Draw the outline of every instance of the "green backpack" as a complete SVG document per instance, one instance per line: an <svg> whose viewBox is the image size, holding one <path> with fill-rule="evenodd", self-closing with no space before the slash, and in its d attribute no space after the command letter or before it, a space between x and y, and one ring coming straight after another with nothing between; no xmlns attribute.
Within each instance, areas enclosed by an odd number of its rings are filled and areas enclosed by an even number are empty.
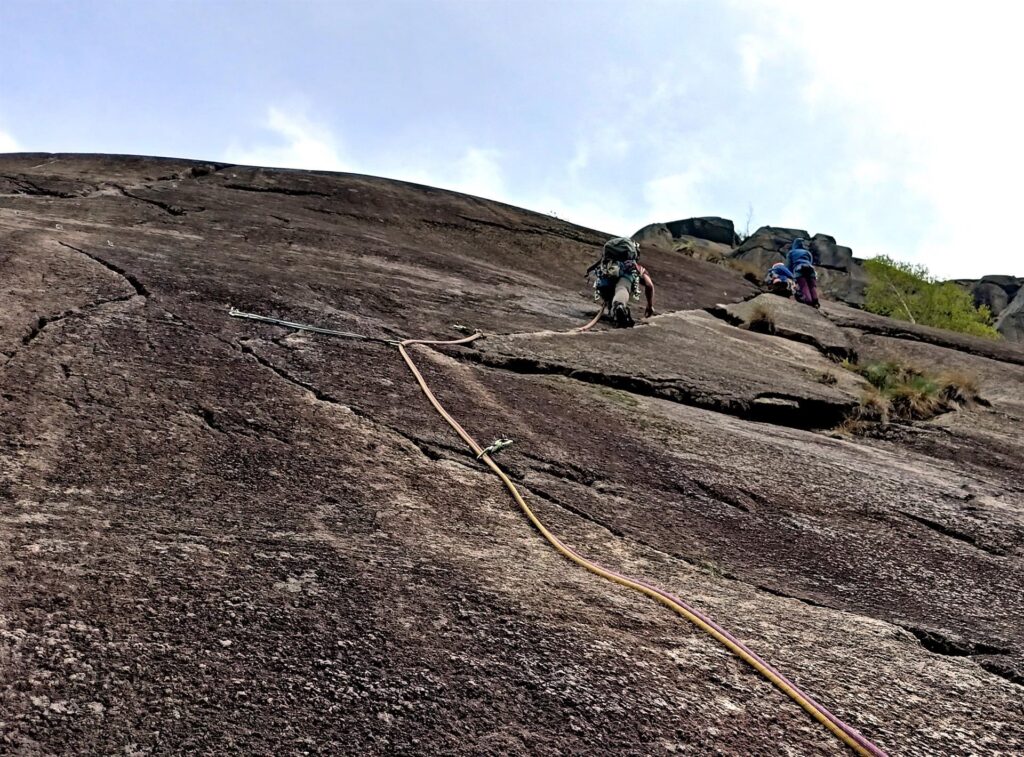
<svg viewBox="0 0 1024 757"><path fill-rule="evenodd" d="M613 260L617 262L637 261L639 257L639 247L637 243L630 238L620 237L609 239L605 244L603 250L603 258L606 260Z"/></svg>
<svg viewBox="0 0 1024 757"><path fill-rule="evenodd" d="M630 238L618 237L609 240L604 244L602 257L587 269L587 276L597 271L606 263L610 262L621 263L631 262L635 263L639 257L639 245Z"/></svg>

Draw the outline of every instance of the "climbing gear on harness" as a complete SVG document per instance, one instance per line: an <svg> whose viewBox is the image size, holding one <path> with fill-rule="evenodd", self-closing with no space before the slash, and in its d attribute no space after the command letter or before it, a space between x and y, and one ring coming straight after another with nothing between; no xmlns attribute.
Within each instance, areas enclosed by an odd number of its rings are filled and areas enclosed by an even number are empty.
<svg viewBox="0 0 1024 757"><path fill-rule="evenodd" d="M867 757L887 757L886 753L805 693L741 641L700 611L673 595L653 585L601 566L578 553L545 527L524 499L513 481L492 458L488 448L482 448L439 402L412 359L407 348L413 345L465 345L484 336L479 331L460 340L386 340L303 325L238 311L232 308L230 316L277 324L312 332L385 343L396 346L427 400L470 448L500 479L524 514L548 543L569 560L597 575L643 594L669 608L702 630L754 668L854 751ZM595 320L582 329L591 327Z"/></svg>
<svg viewBox="0 0 1024 757"><path fill-rule="evenodd" d="M484 454L488 454L492 455L505 448L513 444L513 440L506 438L499 438L490 445L482 450L476 457L477 460L480 460Z"/></svg>

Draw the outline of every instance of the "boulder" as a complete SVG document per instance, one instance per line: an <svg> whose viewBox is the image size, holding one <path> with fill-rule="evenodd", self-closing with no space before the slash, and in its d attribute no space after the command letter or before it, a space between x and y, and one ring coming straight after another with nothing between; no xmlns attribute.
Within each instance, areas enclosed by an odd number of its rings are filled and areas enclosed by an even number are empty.
<svg viewBox="0 0 1024 757"><path fill-rule="evenodd" d="M862 265L863 260L851 257L851 262L848 268L844 270L821 266L817 268L819 290L821 294L859 308L864 306L866 298L866 290L869 279L867 272Z"/></svg>
<svg viewBox="0 0 1024 757"><path fill-rule="evenodd" d="M669 222L664 224L669 230L673 237L689 236L731 246L737 244L738 240L732 220L716 217L700 217Z"/></svg>
<svg viewBox="0 0 1024 757"><path fill-rule="evenodd" d="M1007 293L1009 300L1013 300L1024 284L1024 278L1005 275L986 275L981 278L980 283L989 284L993 284L1003 289Z"/></svg>
<svg viewBox="0 0 1024 757"><path fill-rule="evenodd" d="M852 248L837 245L833 237L823 234L815 234L810 241L810 248L818 261L818 265L825 267L842 270L848 270L853 264Z"/></svg>
<svg viewBox="0 0 1024 757"><path fill-rule="evenodd" d="M732 245L719 243L688 235L674 236L666 224L656 223L644 227L632 235L632 239L641 245L641 258L646 260L651 251L658 250L683 254L696 259L712 262L717 262L729 256L732 251Z"/></svg>
<svg viewBox="0 0 1024 757"><path fill-rule="evenodd" d="M763 249L783 253L790 245L795 238L800 237L806 239L810 238L809 233L804 230L765 226L758 229L737 248L737 253L745 252L755 249Z"/></svg>
<svg viewBox="0 0 1024 757"><path fill-rule="evenodd" d="M756 247L743 251L739 251L735 252L730 256L732 260L741 261L757 268L763 275L770 267L776 263L785 261L785 257L781 252L775 251L762 247Z"/></svg>
<svg viewBox="0 0 1024 757"><path fill-rule="evenodd" d="M1004 288L993 282L983 280L975 284L971 291L974 299L974 303L976 307L987 306L993 316L997 316L1005 309L1012 299Z"/></svg>
<svg viewBox="0 0 1024 757"><path fill-rule="evenodd" d="M1008 341L1019 342L1024 342L1024 290L1020 290L1012 301L1002 311L996 322L996 328Z"/></svg>
<svg viewBox="0 0 1024 757"><path fill-rule="evenodd" d="M642 244L649 244L653 243L665 246L670 245L673 241L673 236L668 227L662 223L654 223L644 227L634 233L631 237L635 242Z"/></svg>

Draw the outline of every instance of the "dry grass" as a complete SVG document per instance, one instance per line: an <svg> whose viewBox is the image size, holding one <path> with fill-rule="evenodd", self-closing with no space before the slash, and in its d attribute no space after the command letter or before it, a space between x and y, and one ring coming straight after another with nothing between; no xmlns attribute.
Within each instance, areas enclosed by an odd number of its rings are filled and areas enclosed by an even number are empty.
<svg viewBox="0 0 1024 757"><path fill-rule="evenodd" d="M764 274L760 266L748 261L732 258L726 258L721 261L725 266L742 274L744 278L759 286Z"/></svg>
<svg viewBox="0 0 1024 757"><path fill-rule="evenodd" d="M767 334L774 334L776 330L776 325L773 315L767 307L760 303L754 306L747 321L747 328L751 331Z"/></svg>
<svg viewBox="0 0 1024 757"><path fill-rule="evenodd" d="M852 422L877 422L886 423L892 420L910 421L923 420L982 401L979 394L977 380L972 376L962 373L934 373L894 361L879 361L860 365L847 362L842 365L865 378L870 385L862 397L860 405L850 418Z"/></svg>

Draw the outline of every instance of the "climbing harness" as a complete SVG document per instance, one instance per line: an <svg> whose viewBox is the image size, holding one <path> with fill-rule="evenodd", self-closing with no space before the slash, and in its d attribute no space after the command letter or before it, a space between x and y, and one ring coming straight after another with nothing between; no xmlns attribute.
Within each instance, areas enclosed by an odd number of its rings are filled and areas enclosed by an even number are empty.
<svg viewBox="0 0 1024 757"><path fill-rule="evenodd" d="M502 447L497 444L510 440L501 439L484 449L441 404L430 388L409 354L408 348L414 345L465 345L483 337L482 331L458 340L429 340L417 339L389 340L331 330L238 311L232 308L228 315L318 333L383 343L395 346L430 404L484 463L497 475L527 518L549 544L566 558L597 575L643 594L674 611L705 632L751 666L798 704L816 720L858 754L870 757L887 757L885 752L808 695L741 641L699 610L671 594L653 585L599 565L579 553L546 528L526 502L512 480L492 458L492 454ZM603 312L603 308L591 322L573 331L584 331L595 325Z"/></svg>
<svg viewBox="0 0 1024 757"><path fill-rule="evenodd" d="M506 438L499 438L490 445L482 450L476 457L477 460L480 460L484 454L493 455L502 449L513 444L513 440Z"/></svg>

